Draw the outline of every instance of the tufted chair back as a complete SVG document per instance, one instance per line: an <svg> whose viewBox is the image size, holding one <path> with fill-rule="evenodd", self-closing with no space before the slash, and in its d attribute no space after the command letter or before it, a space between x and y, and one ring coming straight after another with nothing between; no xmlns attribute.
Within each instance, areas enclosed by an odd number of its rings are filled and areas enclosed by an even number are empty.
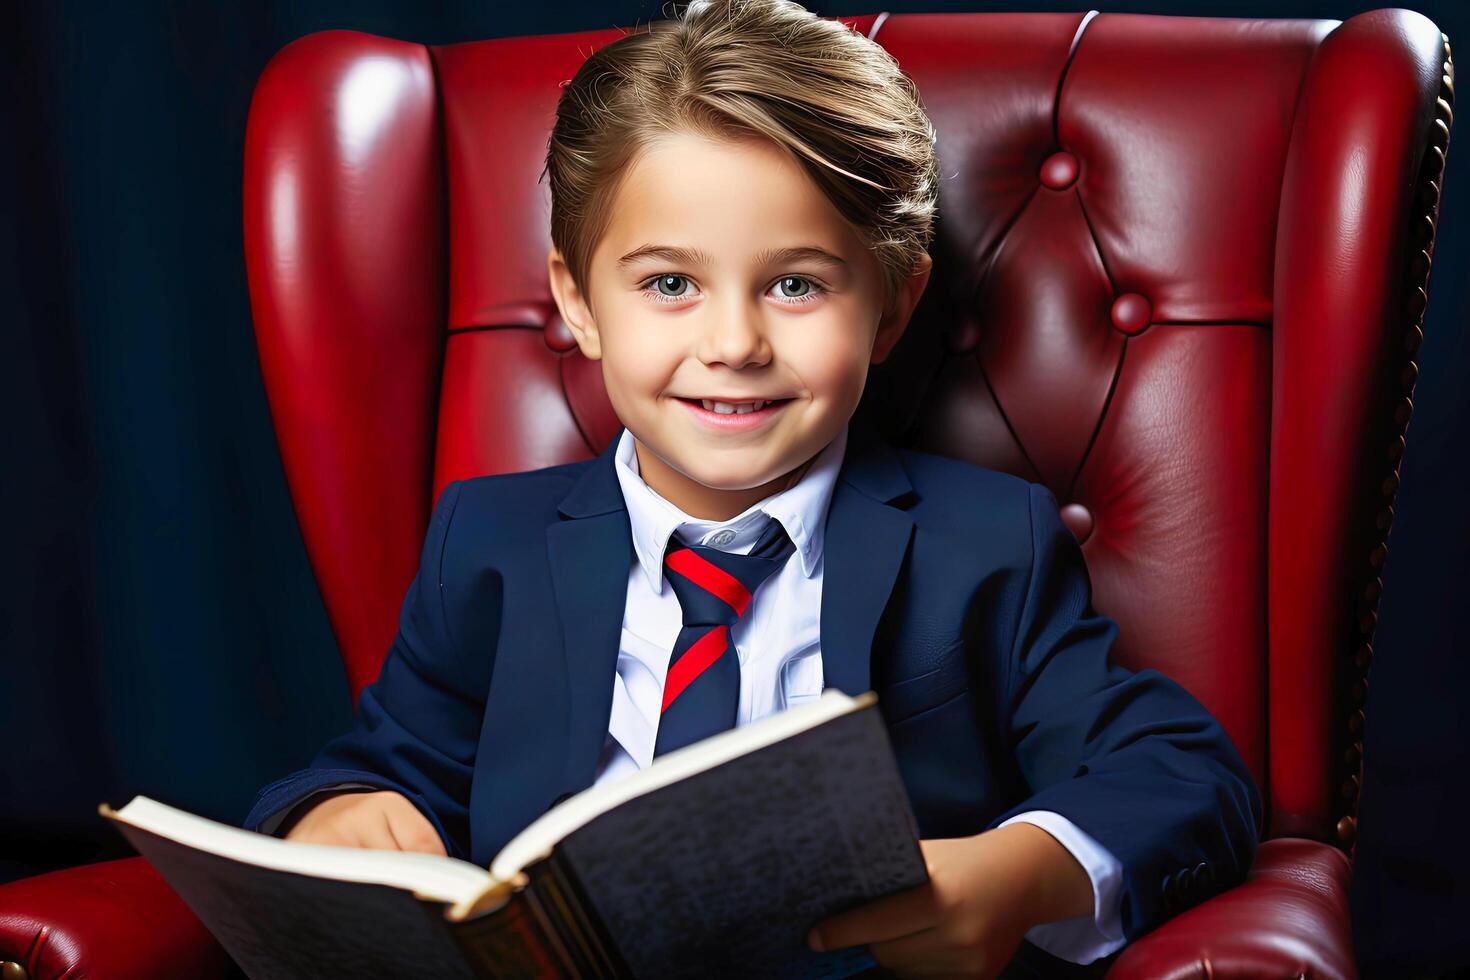
<svg viewBox="0 0 1470 980"><path fill-rule="evenodd" d="M877 15L846 21L884 46L916 81L939 134L941 200L932 283L894 357L872 371L861 410L895 442L1020 475L1051 488L1088 561L1098 609L1120 622L1119 662L1160 668L1190 689L1226 726L1269 801L1269 833L1352 843L1372 633L1422 322L1454 88L1447 41L1427 19L1406 10L1378 10L1347 20L1239 20L1104 14ZM539 176L559 88L589 51L621 35L614 30L429 46L339 30L304 37L277 54L258 85L248 121L245 197L246 257L262 367L293 500L355 695L379 671L438 491L451 479L541 467L595 456L618 431L596 364L582 357L556 314L545 277L550 197Z"/></svg>

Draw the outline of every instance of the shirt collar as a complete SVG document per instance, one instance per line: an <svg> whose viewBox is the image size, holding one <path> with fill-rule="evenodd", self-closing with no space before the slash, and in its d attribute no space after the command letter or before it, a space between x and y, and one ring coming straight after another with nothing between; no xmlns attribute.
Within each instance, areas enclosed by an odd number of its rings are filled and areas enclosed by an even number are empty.
<svg viewBox="0 0 1470 980"><path fill-rule="evenodd" d="M723 545L733 550L754 543L764 514L780 521L795 546L804 576L812 577L822 552L825 520L847 443L848 425L816 456L797 484L755 503L740 514L722 523L691 517L648 486L640 476L632 433L624 427L615 454L615 470L627 509L635 551L653 592L662 593L664 552L671 534L678 533L684 543L697 543L719 528L733 531L736 537Z"/></svg>

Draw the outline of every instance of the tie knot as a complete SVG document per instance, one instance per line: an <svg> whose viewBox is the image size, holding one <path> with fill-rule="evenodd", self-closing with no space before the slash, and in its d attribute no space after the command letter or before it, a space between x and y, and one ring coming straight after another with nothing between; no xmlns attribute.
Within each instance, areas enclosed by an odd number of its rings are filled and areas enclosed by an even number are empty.
<svg viewBox="0 0 1470 980"><path fill-rule="evenodd" d="M665 552L664 565L666 576L680 603L684 625L733 625L745 611L760 584L781 568L795 548L780 521L772 518L749 554L742 555L707 546L687 545L672 537Z"/></svg>

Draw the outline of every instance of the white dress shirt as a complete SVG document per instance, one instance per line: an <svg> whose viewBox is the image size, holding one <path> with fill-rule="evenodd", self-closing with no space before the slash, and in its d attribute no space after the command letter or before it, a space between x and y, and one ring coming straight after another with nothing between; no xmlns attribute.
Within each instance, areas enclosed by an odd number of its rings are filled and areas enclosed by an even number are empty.
<svg viewBox="0 0 1470 980"><path fill-rule="evenodd" d="M753 548L769 517L780 521L796 548L791 559L757 588L747 609L729 632L740 662L740 695L735 724L742 725L820 695L823 681L819 629L823 572L823 536L827 513L849 434L845 426L794 485L760 501L723 523L690 517L649 487L640 476L632 433L623 429L615 455L615 468L628 511L636 559L628 572L627 593L608 732L594 782L608 782L652 764L664 681L671 653L683 624L679 601L663 575L663 556L671 533L687 545L697 544L746 555ZM1121 866L1114 856L1059 813L1029 810L1000 825L1023 821L1043 828L1067 848L1088 873L1094 892L1094 914L1037 925L1025 937L1035 945L1060 958L1085 965L1124 946L1120 916Z"/></svg>

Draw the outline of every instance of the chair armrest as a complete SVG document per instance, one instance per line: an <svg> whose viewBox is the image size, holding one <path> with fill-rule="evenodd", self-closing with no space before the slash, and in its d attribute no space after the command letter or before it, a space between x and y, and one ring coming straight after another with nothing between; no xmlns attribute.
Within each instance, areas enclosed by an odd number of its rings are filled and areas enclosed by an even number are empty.
<svg viewBox="0 0 1470 980"><path fill-rule="evenodd" d="M1187 910L1127 946L1107 974L1108 980L1165 980L1279 977L1355 978L1357 973L1353 950L1348 899L1350 863L1346 855L1331 845L1299 838L1282 838L1263 842L1245 882Z"/></svg>
<svg viewBox="0 0 1470 980"><path fill-rule="evenodd" d="M0 962L10 961L26 972L8 966L0 976L37 980L57 978L201 978L239 975L231 959L184 903L142 857L82 866L0 885Z"/></svg>

